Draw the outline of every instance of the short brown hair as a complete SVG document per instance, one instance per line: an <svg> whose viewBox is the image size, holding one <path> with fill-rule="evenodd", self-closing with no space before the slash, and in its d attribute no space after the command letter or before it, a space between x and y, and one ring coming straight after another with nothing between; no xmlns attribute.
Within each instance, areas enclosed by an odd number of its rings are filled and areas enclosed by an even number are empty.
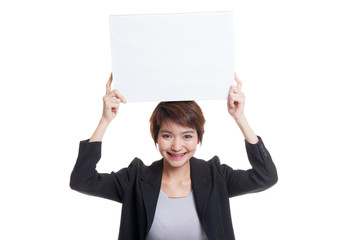
<svg viewBox="0 0 360 240"><path fill-rule="evenodd" d="M150 129L152 137L156 145L158 134L161 127L162 123L170 120L171 121L184 127L188 127L196 129L197 134L199 142L201 143L204 132L204 128L205 120L201 109L199 105L194 101L176 101L172 102L160 102L154 110L150 119Z"/></svg>

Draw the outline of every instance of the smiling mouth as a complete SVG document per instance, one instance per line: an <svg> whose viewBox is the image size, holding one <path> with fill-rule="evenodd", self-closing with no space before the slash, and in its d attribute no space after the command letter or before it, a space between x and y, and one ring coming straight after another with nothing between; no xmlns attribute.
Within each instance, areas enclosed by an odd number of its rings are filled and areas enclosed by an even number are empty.
<svg viewBox="0 0 360 240"><path fill-rule="evenodd" d="M175 154L174 154L167 152L168 155L173 159L179 159L185 156L187 153Z"/></svg>

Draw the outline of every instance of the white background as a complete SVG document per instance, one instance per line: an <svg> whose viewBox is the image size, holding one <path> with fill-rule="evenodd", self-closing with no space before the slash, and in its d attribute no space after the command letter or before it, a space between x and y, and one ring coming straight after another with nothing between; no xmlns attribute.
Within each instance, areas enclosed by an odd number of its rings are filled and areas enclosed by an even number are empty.
<svg viewBox="0 0 360 240"><path fill-rule="evenodd" d="M87 1L21 1L2 1L0 5L0 36L1 172L0 239L117 239L120 219L121 205L114 202L77 193L69 188L69 177L77 156L79 141L90 137L100 119L105 85L111 70L108 16L112 14L235 11L235 68L243 83L243 89L247 97L245 112L254 130L262 137L278 168L280 182L272 188L264 192L231 199L233 223L237 239L360 239L360 234L357 228L360 220L359 197L359 124L360 36L360 9L357 1L304 0L300 1L229 1L193 0L171 1L167 0ZM150 138L148 120L156 103L132 103L121 107L121 112L108 130L103 142L103 158L97 168L105 172L125 167L136 155L149 164L160 157ZM217 154L223 162L235 168L249 168L242 135L227 113L226 103L221 101L200 102L207 120L203 145L198 150L196 157L208 159Z"/></svg>

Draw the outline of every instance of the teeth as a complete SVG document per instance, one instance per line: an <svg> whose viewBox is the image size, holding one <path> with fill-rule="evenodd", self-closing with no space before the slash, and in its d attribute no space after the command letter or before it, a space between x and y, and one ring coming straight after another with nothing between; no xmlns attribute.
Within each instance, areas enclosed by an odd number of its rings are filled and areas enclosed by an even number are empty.
<svg viewBox="0 0 360 240"><path fill-rule="evenodd" d="M184 155L185 155L185 153L181 154L172 154L170 153L171 156L176 157L180 157Z"/></svg>

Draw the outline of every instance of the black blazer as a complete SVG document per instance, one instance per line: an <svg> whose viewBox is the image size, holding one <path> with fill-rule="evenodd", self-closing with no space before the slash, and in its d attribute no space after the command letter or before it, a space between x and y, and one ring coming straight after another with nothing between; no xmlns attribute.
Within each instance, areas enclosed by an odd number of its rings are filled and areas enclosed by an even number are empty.
<svg viewBox="0 0 360 240"><path fill-rule="evenodd" d="M70 188L88 194L113 200L123 204L122 209L120 230L118 239L125 240L145 240L153 221L161 185L163 160L155 161L149 166L145 166L141 159L135 158L128 167L109 174L99 174L96 170L96 165L101 157L101 142L95 142L81 141L78 158L72 173L70 181ZM246 170L234 170L225 164L221 165L217 155L208 161L200 160L194 157L190 159L192 187L197 211L200 221L209 240L217 239L226 240L235 239L231 218L229 198L243 194L265 190L277 182L277 171L269 153L266 149L260 137L258 144L245 143L248 156L252 169Z"/></svg>

